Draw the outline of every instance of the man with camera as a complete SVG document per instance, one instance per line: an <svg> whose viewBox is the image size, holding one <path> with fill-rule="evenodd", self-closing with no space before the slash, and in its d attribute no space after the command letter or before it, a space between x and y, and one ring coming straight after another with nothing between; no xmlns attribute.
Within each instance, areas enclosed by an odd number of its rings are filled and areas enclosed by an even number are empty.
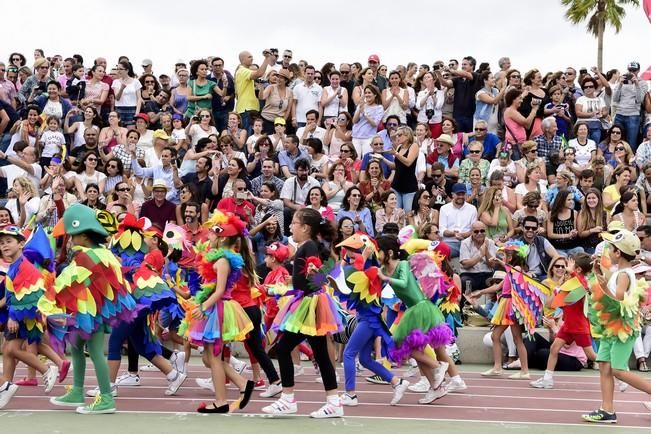
<svg viewBox="0 0 651 434"><path fill-rule="evenodd" d="M230 212L235 214L248 224L255 211L255 205L248 200L249 194L247 191L247 186L245 180L238 178L233 182L233 195L229 197L225 197L220 200L217 205L217 209L218 209L224 212Z"/></svg>
<svg viewBox="0 0 651 434"><path fill-rule="evenodd" d="M262 54L266 57L263 62L257 70L252 70L253 58L252 54L248 51L244 51L239 54L239 58L240 64L237 68L235 74L235 94L237 98L235 109L241 116L242 128L246 129L249 135L252 133L252 115L256 116L260 109L260 104L255 93L255 81L263 76L269 66L276 64L277 54L277 49L275 56L271 50L264 50Z"/></svg>
<svg viewBox="0 0 651 434"><path fill-rule="evenodd" d="M640 69L640 64L635 61L628 63L627 72L621 76L619 82L615 85L613 97L613 102L616 106L614 124L624 127L626 134L626 140L634 152L639 144L638 137L640 129L640 109L648 90L645 82L640 80L638 76Z"/></svg>

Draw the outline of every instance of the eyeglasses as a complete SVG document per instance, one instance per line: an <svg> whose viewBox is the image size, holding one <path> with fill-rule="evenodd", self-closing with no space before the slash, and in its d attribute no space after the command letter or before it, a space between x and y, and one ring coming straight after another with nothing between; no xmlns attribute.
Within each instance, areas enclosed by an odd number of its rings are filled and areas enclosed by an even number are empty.
<svg viewBox="0 0 651 434"><path fill-rule="evenodd" d="M523 227L524 231L537 231L538 227L529 226L525 226Z"/></svg>
<svg viewBox="0 0 651 434"><path fill-rule="evenodd" d="M129 192L130 190L130 188L126 187L124 188L120 188L116 190L119 192Z"/></svg>
<svg viewBox="0 0 651 434"><path fill-rule="evenodd" d="M360 194L354 193L350 195L350 197L355 198L359 198L360 196Z"/></svg>
<svg viewBox="0 0 651 434"><path fill-rule="evenodd" d="M473 230L473 233L476 234L484 233L487 231L484 229L480 229L478 230Z"/></svg>
<svg viewBox="0 0 651 434"><path fill-rule="evenodd" d="M623 147L619 146L614 149L617 151L623 151L626 149Z"/></svg>
<svg viewBox="0 0 651 434"><path fill-rule="evenodd" d="M437 178L441 177L442 176L444 175L440 173L438 174L432 174L432 177Z"/></svg>
<svg viewBox="0 0 651 434"><path fill-rule="evenodd" d="M378 64L378 62L371 60L370 61L369 59L368 64Z"/></svg>
<svg viewBox="0 0 651 434"><path fill-rule="evenodd" d="M322 77L318 76L316 76L315 75L314 80L320 80L318 81L322 80Z"/></svg>
<svg viewBox="0 0 651 434"><path fill-rule="evenodd" d="M342 74L347 74L351 72L349 71L343 71L343 70L339 72Z"/></svg>
<svg viewBox="0 0 651 434"><path fill-rule="evenodd" d="M208 119L212 117L208 114L203 114L205 115L201 115L200 118L208 118Z"/></svg>
<svg viewBox="0 0 651 434"><path fill-rule="evenodd" d="M488 129L486 128L474 128L475 131L485 131Z"/></svg>
<svg viewBox="0 0 651 434"><path fill-rule="evenodd" d="M510 78L513 79L519 79L522 77L519 75L511 75Z"/></svg>
<svg viewBox="0 0 651 434"><path fill-rule="evenodd" d="M472 154L480 154L481 152L481 150L469 150L469 153Z"/></svg>
<svg viewBox="0 0 651 434"><path fill-rule="evenodd" d="M107 168L112 169L116 169L119 167L116 165L111 165L113 164L109 165L108 164Z"/></svg>
<svg viewBox="0 0 651 434"><path fill-rule="evenodd" d="M388 127L397 127L398 125L399 124L394 122L390 122L385 125Z"/></svg>
<svg viewBox="0 0 651 434"><path fill-rule="evenodd" d="M17 57L15 57L10 60L12 61L22 61L22 59Z"/></svg>
<svg viewBox="0 0 651 434"><path fill-rule="evenodd" d="M266 147L272 146L270 145L272 144L265 142L263 143L261 143L260 146L261 147L265 146Z"/></svg>
<svg viewBox="0 0 651 434"><path fill-rule="evenodd" d="M144 83L147 84L153 84L156 83L152 80L145 80Z"/></svg>
<svg viewBox="0 0 651 434"><path fill-rule="evenodd" d="M283 55L283 59L284 58L292 59L292 56L290 55Z"/></svg>
<svg viewBox="0 0 651 434"><path fill-rule="evenodd" d="M532 208L538 208L540 205L540 203L530 203L526 205L527 207Z"/></svg>
<svg viewBox="0 0 651 434"><path fill-rule="evenodd" d="M345 117L340 117L336 119L339 121L347 121L347 118Z"/></svg>
<svg viewBox="0 0 651 434"><path fill-rule="evenodd" d="M340 149L340 153L349 153L352 152L348 149Z"/></svg>

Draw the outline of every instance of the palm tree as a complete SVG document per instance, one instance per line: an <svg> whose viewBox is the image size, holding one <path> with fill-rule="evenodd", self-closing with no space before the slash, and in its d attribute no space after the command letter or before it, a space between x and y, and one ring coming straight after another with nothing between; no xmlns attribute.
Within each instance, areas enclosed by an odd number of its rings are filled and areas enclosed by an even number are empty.
<svg viewBox="0 0 651 434"><path fill-rule="evenodd" d="M587 30L597 37L598 44L597 59L598 69L602 72L603 52L603 36L606 25L611 25L617 34L622 29L622 21L626 14L625 6L630 5L637 7L639 6L639 0L561 0L562 5L567 6L565 16L572 24L578 24L587 19Z"/></svg>

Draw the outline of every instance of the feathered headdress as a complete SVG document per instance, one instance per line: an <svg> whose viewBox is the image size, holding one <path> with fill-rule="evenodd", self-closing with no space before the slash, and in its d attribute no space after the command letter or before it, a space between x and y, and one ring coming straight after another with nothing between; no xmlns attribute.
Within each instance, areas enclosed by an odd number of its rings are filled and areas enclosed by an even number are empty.
<svg viewBox="0 0 651 434"><path fill-rule="evenodd" d="M146 243L143 242L144 238L144 231L148 220L144 218L137 219L133 214L127 214L120 224L116 233L113 238L113 245L125 251L134 250L132 251L146 253L148 249Z"/></svg>
<svg viewBox="0 0 651 434"><path fill-rule="evenodd" d="M192 245L191 241L187 237L187 231L182 227L170 222L168 222L165 227L163 234L163 239L168 245L172 250L187 251L191 249Z"/></svg>
<svg viewBox="0 0 651 434"><path fill-rule="evenodd" d="M498 249L500 250L513 252L516 255L522 258L527 258L529 251L529 245L525 244L522 240L507 240L505 244Z"/></svg>
<svg viewBox="0 0 651 434"><path fill-rule="evenodd" d="M248 231L246 227L246 223L241 220L238 216L230 212L224 213L218 210L215 210L208 220L204 224L204 226L218 235L225 237L239 235L246 238L248 235Z"/></svg>

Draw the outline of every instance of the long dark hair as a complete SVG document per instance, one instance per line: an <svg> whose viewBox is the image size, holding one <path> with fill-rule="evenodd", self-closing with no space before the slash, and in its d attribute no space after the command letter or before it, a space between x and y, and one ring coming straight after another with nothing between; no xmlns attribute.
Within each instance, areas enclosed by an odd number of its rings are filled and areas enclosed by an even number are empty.
<svg viewBox="0 0 651 434"><path fill-rule="evenodd" d="M329 247L335 237L335 230L332 224L316 210L309 208L302 208L296 211L295 216L301 223L310 227L310 238L319 244L319 254L322 260L327 260L330 256L330 251Z"/></svg>
<svg viewBox="0 0 651 434"><path fill-rule="evenodd" d="M258 281L258 277L255 271L256 264L254 256L250 245L248 239L240 235L227 237L225 242L226 246L231 248L239 253L242 257L244 261L243 274L248 278L248 283L252 286L257 285Z"/></svg>
<svg viewBox="0 0 651 434"><path fill-rule="evenodd" d="M561 189L557 194L552 204L550 212L550 220L555 221L559 213L564 209L567 198L570 194L570 191L566 189Z"/></svg>
<svg viewBox="0 0 651 434"><path fill-rule="evenodd" d="M388 264L389 260L392 259L402 260L406 259L408 255L406 251L401 249L398 239L395 235L382 235L376 239L377 244L379 250L383 251L385 255L384 264ZM392 255L388 253L391 251Z"/></svg>

